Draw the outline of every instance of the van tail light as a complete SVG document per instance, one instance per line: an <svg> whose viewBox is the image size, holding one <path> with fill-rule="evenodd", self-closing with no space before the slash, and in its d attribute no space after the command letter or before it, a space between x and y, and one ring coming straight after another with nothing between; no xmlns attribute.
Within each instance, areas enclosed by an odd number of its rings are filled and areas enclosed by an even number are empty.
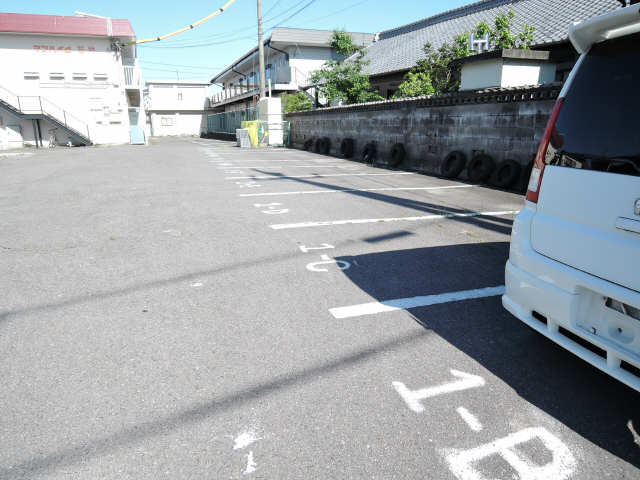
<svg viewBox="0 0 640 480"><path fill-rule="evenodd" d="M540 142L531 173L525 199L537 204L546 163L545 159L549 145L551 141L560 112L563 104L564 98L559 98L556 103L550 117Z"/></svg>

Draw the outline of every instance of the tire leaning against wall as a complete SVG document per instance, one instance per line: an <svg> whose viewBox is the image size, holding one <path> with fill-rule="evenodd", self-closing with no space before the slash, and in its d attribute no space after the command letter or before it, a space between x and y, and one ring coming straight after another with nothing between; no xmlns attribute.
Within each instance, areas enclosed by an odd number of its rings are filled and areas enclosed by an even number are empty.
<svg viewBox="0 0 640 480"><path fill-rule="evenodd" d="M490 179L490 183L495 186L501 188L508 188L515 184L520 178L522 168L519 163L510 159L508 159L498 164Z"/></svg>
<svg viewBox="0 0 640 480"><path fill-rule="evenodd" d="M344 138L341 143L340 148L340 153L343 158L353 158L355 144L353 139L351 138Z"/></svg>
<svg viewBox="0 0 640 480"><path fill-rule="evenodd" d="M467 167L467 174L470 181L474 183L481 183L487 181L494 169L495 163L492 157L486 154L477 154L472 158Z"/></svg>
<svg viewBox="0 0 640 480"><path fill-rule="evenodd" d="M463 152L459 151L451 151L445 158L441 166L441 176L448 178L457 178L464 168L466 164L466 156Z"/></svg>
<svg viewBox="0 0 640 480"><path fill-rule="evenodd" d="M319 138L315 140L314 147L314 152L317 153L321 153L322 151L322 145L324 141L324 139L323 138Z"/></svg>
<svg viewBox="0 0 640 480"><path fill-rule="evenodd" d="M305 141L303 145L303 150L308 151L309 151L312 149L314 142L315 141L311 138Z"/></svg>
<svg viewBox="0 0 640 480"><path fill-rule="evenodd" d="M321 150L320 154L321 153L325 155L329 155L331 150L331 141L329 137L323 137L322 139Z"/></svg>
<svg viewBox="0 0 640 480"><path fill-rule="evenodd" d="M375 162L377 151L376 152L376 147L374 143L370 143L366 144L362 152L362 161L365 163L369 163L373 164Z"/></svg>
<svg viewBox="0 0 640 480"><path fill-rule="evenodd" d="M403 143L397 143L393 145L391 150L390 157L391 157L390 166L394 168L398 167L404 160L406 155L405 149Z"/></svg>

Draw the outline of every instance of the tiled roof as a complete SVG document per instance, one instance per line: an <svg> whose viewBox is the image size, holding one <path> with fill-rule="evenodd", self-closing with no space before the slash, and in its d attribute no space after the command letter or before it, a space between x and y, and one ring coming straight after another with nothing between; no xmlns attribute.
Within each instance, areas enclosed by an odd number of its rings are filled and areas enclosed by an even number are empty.
<svg viewBox="0 0 640 480"><path fill-rule="evenodd" d="M514 22L514 33L520 33L523 23L535 26L536 46L564 41L568 39L568 29L573 22L590 18L621 7L618 0L485 0L452 10L406 25L379 33L379 40L367 48L365 59L371 62L365 68L365 72L371 75L376 75L411 69L424 55L423 48L426 42L437 48L443 43L451 41L458 35L472 30L479 22L484 21L492 25L496 16L500 13L511 10L515 13Z"/></svg>
<svg viewBox="0 0 640 480"><path fill-rule="evenodd" d="M108 19L104 18L25 14L13 13L0 13L0 33L28 33L81 36L95 36L135 38L135 33L129 21L125 19Z"/></svg>

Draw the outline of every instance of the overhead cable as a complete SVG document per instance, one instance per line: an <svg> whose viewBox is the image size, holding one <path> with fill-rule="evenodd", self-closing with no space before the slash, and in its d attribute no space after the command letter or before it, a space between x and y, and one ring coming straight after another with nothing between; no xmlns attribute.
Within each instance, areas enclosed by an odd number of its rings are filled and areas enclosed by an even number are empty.
<svg viewBox="0 0 640 480"><path fill-rule="evenodd" d="M150 42L160 41L165 39L179 34L189 30L193 29L203 23L220 14L237 0L229 0L222 7L205 17L183 28L162 36L135 41L129 42L126 45L149 43Z"/></svg>

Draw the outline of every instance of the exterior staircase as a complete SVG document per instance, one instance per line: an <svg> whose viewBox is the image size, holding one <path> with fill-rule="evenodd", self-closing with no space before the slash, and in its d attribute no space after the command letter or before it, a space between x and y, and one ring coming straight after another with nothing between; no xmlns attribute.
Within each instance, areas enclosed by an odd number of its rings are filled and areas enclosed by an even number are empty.
<svg viewBox="0 0 640 480"><path fill-rule="evenodd" d="M60 107L54 104L45 98L40 96L19 96L0 86L0 107L20 119L45 120L66 134L74 144L85 145L92 145L88 124L79 119Z"/></svg>

